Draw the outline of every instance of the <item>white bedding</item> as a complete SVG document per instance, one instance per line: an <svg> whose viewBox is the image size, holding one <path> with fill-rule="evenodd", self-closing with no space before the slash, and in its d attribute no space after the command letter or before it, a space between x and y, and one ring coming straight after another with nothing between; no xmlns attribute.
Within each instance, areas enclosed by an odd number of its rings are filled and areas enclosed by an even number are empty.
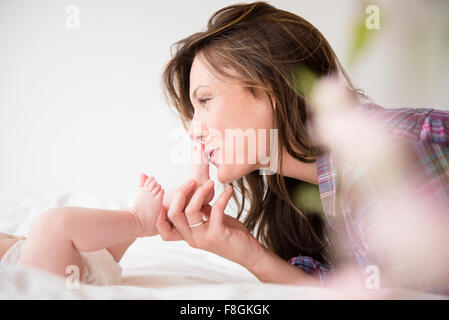
<svg viewBox="0 0 449 320"><path fill-rule="evenodd" d="M328 289L271 284L262 283L244 268L239 265L207 252L192 248L182 241L166 242L158 236L138 239L129 249L120 263L123 269L122 285L104 287L81 284L80 289L69 290L66 284L66 279L28 268L18 266L0 268L0 299L270 299L337 299L346 297L340 292ZM0 232L26 236L30 225L37 215L49 208L64 205L105 208L112 209L128 206L134 198L133 194L122 196L102 196L82 194L34 195L3 194L0 197ZM408 290L388 290L385 289L371 292L362 298L429 299L444 297Z"/></svg>

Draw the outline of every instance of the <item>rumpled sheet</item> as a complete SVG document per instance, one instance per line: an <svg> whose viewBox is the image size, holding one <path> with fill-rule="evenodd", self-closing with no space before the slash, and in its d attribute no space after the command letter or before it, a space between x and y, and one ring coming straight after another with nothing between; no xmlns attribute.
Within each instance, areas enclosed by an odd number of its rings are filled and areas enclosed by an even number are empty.
<svg viewBox="0 0 449 320"><path fill-rule="evenodd" d="M338 291L322 288L261 283L255 276L239 265L208 252L192 248L185 241L165 242L158 236L139 239L130 247L120 263L123 269L123 277L121 285L111 286L95 286L81 283L79 289L68 283L68 279L27 267L20 266L0 268L0 299L179 299L251 299L265 299L269 300L288 299L336 299L349 298ZM47 209L58 206L76 206L111 209L116 209L129 206L135 198L133 194L117 196L106 196L76 193L66 194L39 195L2 193L0 197L0 232L26 236L31 224L38 215ZM439 299L445 297L409 290L383 289L370 292L362 298L385 299Z"/></svg>

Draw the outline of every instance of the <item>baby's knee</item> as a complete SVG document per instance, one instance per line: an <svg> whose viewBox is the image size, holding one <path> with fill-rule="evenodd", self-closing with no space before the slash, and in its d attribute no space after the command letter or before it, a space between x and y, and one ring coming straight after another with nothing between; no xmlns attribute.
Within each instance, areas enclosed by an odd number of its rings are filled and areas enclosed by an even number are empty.
<svg viewBox="0 0 449 320"><path fill-rule="evenodd" d="M42 236L49 235L49 236L62 235L66 234L68 222L68 208L62 207L56 207L48 210L42 213L35 221L32 226L30 230L30 236L37 233Z"/></svg>

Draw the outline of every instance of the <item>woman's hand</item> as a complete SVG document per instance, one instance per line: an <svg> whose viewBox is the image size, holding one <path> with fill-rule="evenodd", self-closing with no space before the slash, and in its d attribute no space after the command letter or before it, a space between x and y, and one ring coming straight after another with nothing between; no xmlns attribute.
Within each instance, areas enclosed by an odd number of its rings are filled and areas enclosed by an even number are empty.
<svg viewBox="0 0 449 320"><path fill-rule="evenodd" d="M242 223L236 219L224 213L225 208L232 195L233 190L231 186L227 186L223 193L222 193L212 207L205 201L210 194L214 184L212 180L207 181L206 183L194 191L194 187L197 183L193 180L178 188L172 195L171 203L168 212L163 210L158 219L156 226L162 238L167 241L179 240L183 239L188 242L190 246L211 252L230 260L240 264L249 270L256 263L264 252L265 248L253 237ZM197 226L194 226L202 221L204 217L207 221ZM173 226L166 220L169 218ZM189 202L187 200L193 192Z"/></svg>
<svg viewBox="0 0 449 320"><path fill-rule="evenodd" d="M210 179L209 172L209 162L204 149L205 147L203 143L194 144L193 148L191 161L190 174L195 181L193 188L194 191ZM163 202L163 207L167 212L172 201L173 195L186 186L182 185L174 189L166 191L164 195ZM214 197L214 188L211 188L205 199L205 203L208 204ZM186 202L187 204L189 201L194 192L190 192L191 193L187 195Z"/></svg>
<svg viewBox="0 0 449 320"><path fill-rule="evenodd" d="M232 195L233 190L231 186L227 187L212 206L208 205L214 196L213 181L209 179L209 165L204 152L204 145L199 148L195 148L193 155L203 160L195 163L195 157L192 166L192 174L194 178L183 185L169 191L164 196L162 209L157 221L156 227L162 239L167 241L186 240L192 247L205 250L242 265L257 277L260 281L265 282L292 284L316 284L316 280L298 268L291 265L264 247L254 238L240 221L224 213L226 206Z"/></svg>
<svg viewBox="0 0 449 320"><path fill-rule="evenodd" d="M232 194L233 188L229 185L212 206L205 202L213 186L213 181L207 182L202 186L195 190L196 181L192 180L173 191L171 204L168 211L162 210L157 222L156 227L163 240L169 241L180 240L185 240L193 247L211 252L241 265L257 277L260 281L273 283L307 285L315 286L320 284L317 280L300 269L290 264L261 245L248 231L240 221L224 213L225 208ZM205 217L207 221L195 227ZM172 224L166 219L170 218Z"/></svg>

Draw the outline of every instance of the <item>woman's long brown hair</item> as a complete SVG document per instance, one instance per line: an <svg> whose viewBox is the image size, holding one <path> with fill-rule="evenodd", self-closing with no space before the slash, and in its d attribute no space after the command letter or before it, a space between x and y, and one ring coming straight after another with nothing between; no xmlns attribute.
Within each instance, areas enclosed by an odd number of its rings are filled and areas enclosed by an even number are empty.
<svg viewBox="0 0 449 320"><path fill-rule="evenodd" d="M354 88L340 64L334 52L325 38L313 25L293 13L281 10L265 2L255 2L248 4L236 4L221 9L214 13L209 20L205 31L196 33L173 44L175 50L163 73L163 90L168 103L176 108L186 129L193 116L194 111L189 94L189 80L192 63L196 55L200 53L217 74L232 79L237 79L226 71L230 68L239 74L238 79L247 90L255 96L262 92L271 98L276 107L273 111L273 128L278 129L279 161L282 165L282 153L285 149L291 156L301 161L309 163L314 162L326 150L313 144L309 132L308 124L310 110L306 106L306 96L297 88L301 81L301 70L307 70L320 77L332 74L343 75L350 88ZM332 264L329 252L329 242L322 215L297 208L292 198L293 190L305 186L303 182L277 174L264 176L255 171L231 183L241 195L239 200L235 192L233 198L239 206L237 218L241 219L245 209L245 202L249 200L250 206L243 222L248 229L264 244L283 259L287 259L300 255L310 256L323 263Z"/></svg>

